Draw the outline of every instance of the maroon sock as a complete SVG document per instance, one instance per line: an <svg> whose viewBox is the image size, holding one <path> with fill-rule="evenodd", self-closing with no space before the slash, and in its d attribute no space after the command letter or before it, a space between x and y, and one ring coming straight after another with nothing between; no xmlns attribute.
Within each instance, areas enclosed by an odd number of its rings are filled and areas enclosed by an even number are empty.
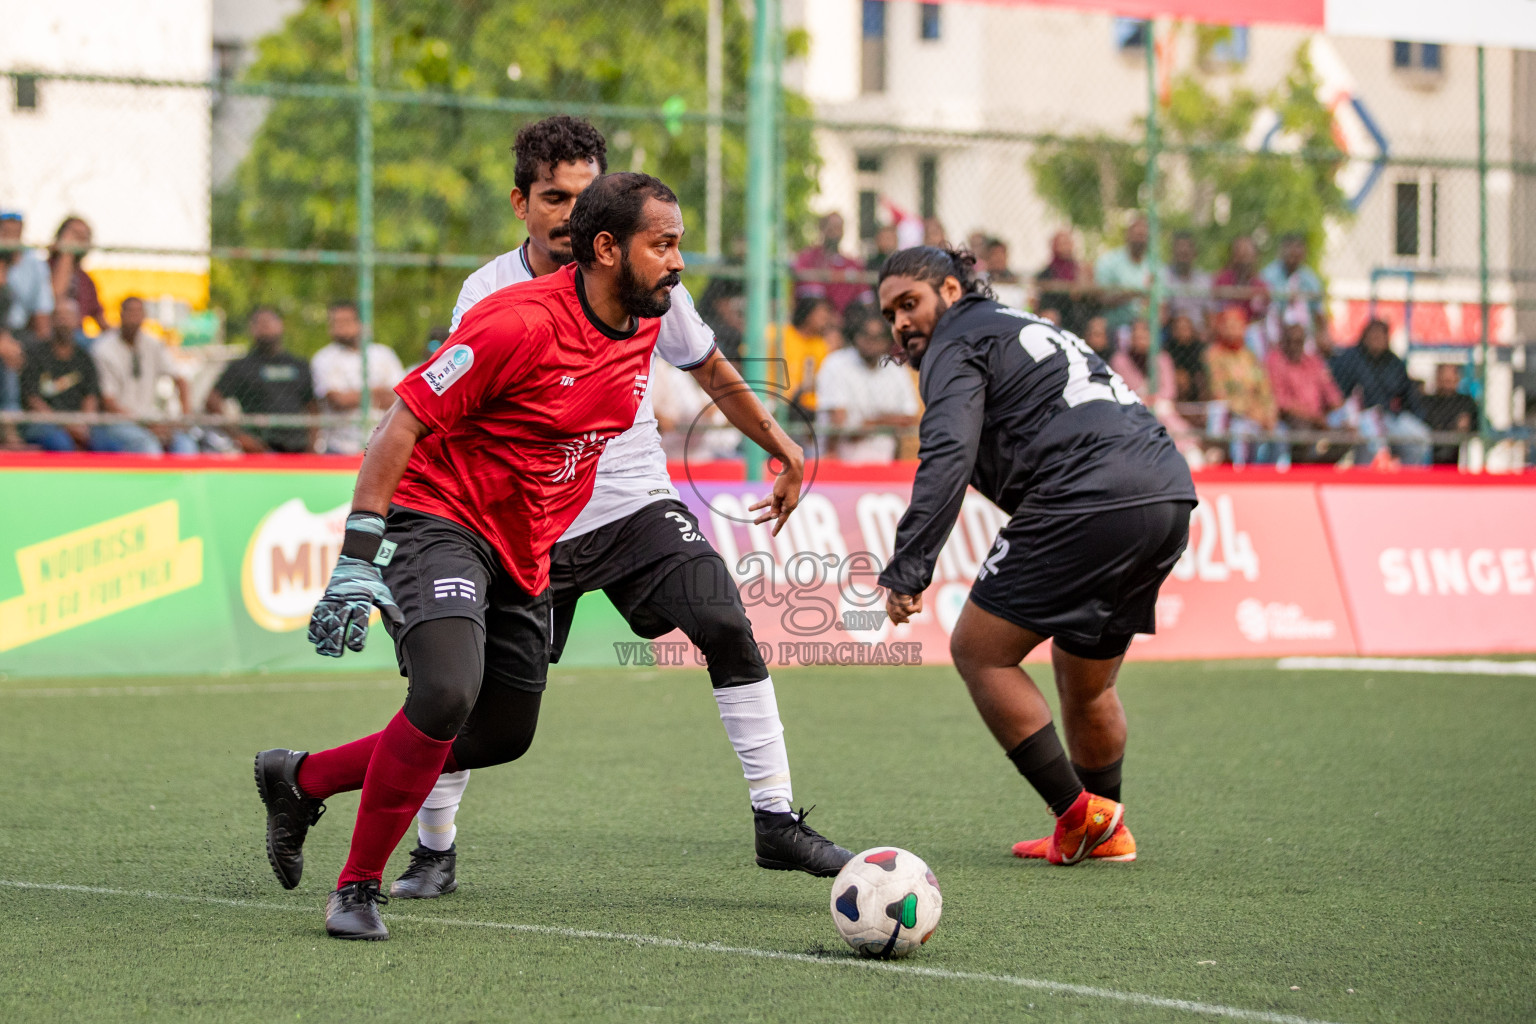
<svg viewBox="0 0 1536 1024"><path fill-rule="evenodd" d="M338 880L338 888L350 882L381 879L388 859L438 779L453 741L432 739L410 724L402 709L380 734L363 783L359 809L348 860Z"/></svg>
<svg viewBox="0 0 1536 1024"><path fill-rule="evenodd" d="M335 794L360 789L363 785L368 765L382 732L378 732L338 747L309 754L302 762L297 773L297 782L307 797L325 799Z"/></svg>

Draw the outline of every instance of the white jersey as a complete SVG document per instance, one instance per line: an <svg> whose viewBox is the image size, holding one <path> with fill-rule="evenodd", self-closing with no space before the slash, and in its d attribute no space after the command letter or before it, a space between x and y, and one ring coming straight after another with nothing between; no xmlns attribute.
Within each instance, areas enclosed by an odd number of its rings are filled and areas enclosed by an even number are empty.
<svg viewBox="0 0 1536 1024"><path fill-rule="evenodd" d="M648 384L631 428L609 441L597 465L595 484L590 500L560 540L577 537L622 518L655 501L679 497L669 475ZM654 355L685 371L701 365L715 349L714 333L697 313L688 291L680 284L673 288L671 309L662 319ZM535 278L522 246L495 259L466 278L453 311L451 326L455 331L464 313L482 299L503 288Z"/></svg>

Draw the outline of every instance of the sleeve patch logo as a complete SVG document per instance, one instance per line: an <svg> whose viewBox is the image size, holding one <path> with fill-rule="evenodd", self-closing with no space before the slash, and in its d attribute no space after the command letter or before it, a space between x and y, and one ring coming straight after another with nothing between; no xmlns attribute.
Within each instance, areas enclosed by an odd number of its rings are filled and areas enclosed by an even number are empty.
<svg viewBox="0 0 1536 1024"><path fill-rule="evenodd" d="M430 366L422 371L422 378L436 395L441 396L454 382L465 374L473 364L474 356L473 350L463 344L456 344L444 350Z"/></svg>

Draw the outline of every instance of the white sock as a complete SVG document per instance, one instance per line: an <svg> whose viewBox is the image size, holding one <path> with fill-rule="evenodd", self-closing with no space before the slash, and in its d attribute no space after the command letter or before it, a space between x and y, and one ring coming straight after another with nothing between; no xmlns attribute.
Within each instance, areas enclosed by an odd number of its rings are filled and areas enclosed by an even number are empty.
<svg viewBox="0 0 1536 1024"><path fill-rule="evenodd" d="M455 817L470 776L470 769L461 772L441 774L417 815L418 838L422 846L435 851L445 851L454 845L456 834Z"/></svg>
<svg viewBox="0 0 1536 1024"><path fill-rule="evenodd" d="M759 682L741 686L718 688L713 691L727 735L742 765L752 807L756 810L766 810L784 813L790 811L792 792L788 757L771 677Z"/></svg>

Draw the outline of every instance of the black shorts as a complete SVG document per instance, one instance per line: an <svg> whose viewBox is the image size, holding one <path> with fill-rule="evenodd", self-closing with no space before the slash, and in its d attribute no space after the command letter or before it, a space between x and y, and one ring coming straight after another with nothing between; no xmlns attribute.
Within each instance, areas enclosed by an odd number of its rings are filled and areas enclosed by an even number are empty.
<svg viewBox="0 0 1536 1024"><path fill-rule="evenodd" d="M721 559L699 527L694 514L679 500L669 498L648 504L626 517L555 545L551 555L550 576L554 608L553 661L558 662L570 632L577 602L582 595L602 589L636 635L651 640L681 625L662 608L653 606L649 600L661 582L684 564L700 558ZM709 578L726 580L729 594L699 595L699 600L740 604L739 593L727 574L713 574Z"/></svg>
<svg viewBox="0 0 1536 1024"><path fill-rule="evenodd" d="M401 641L414 625L428 620L451 617L469 618L481 626L485 640L485 678L528 691L541 691L546 687L553 622L550 590L532 597L510 577L489 541L458 524L423 512L392 506L386 522L386 538L399 546L383 572L384 579L405 620L393 634L402 675L407 675Z"/></svg>
<svg viewBox="0 0 1536 1024"><path fill-rule="evenodd" d="M1085 658L1106 659L1123 655L1136 633L1154 633L1157 591L1185 549L1192 502L1166 501L1129 508L1072 515L1016 514L999 533L971 591L970 600L983 610L1050 639L1065 652Z"/></svg>

